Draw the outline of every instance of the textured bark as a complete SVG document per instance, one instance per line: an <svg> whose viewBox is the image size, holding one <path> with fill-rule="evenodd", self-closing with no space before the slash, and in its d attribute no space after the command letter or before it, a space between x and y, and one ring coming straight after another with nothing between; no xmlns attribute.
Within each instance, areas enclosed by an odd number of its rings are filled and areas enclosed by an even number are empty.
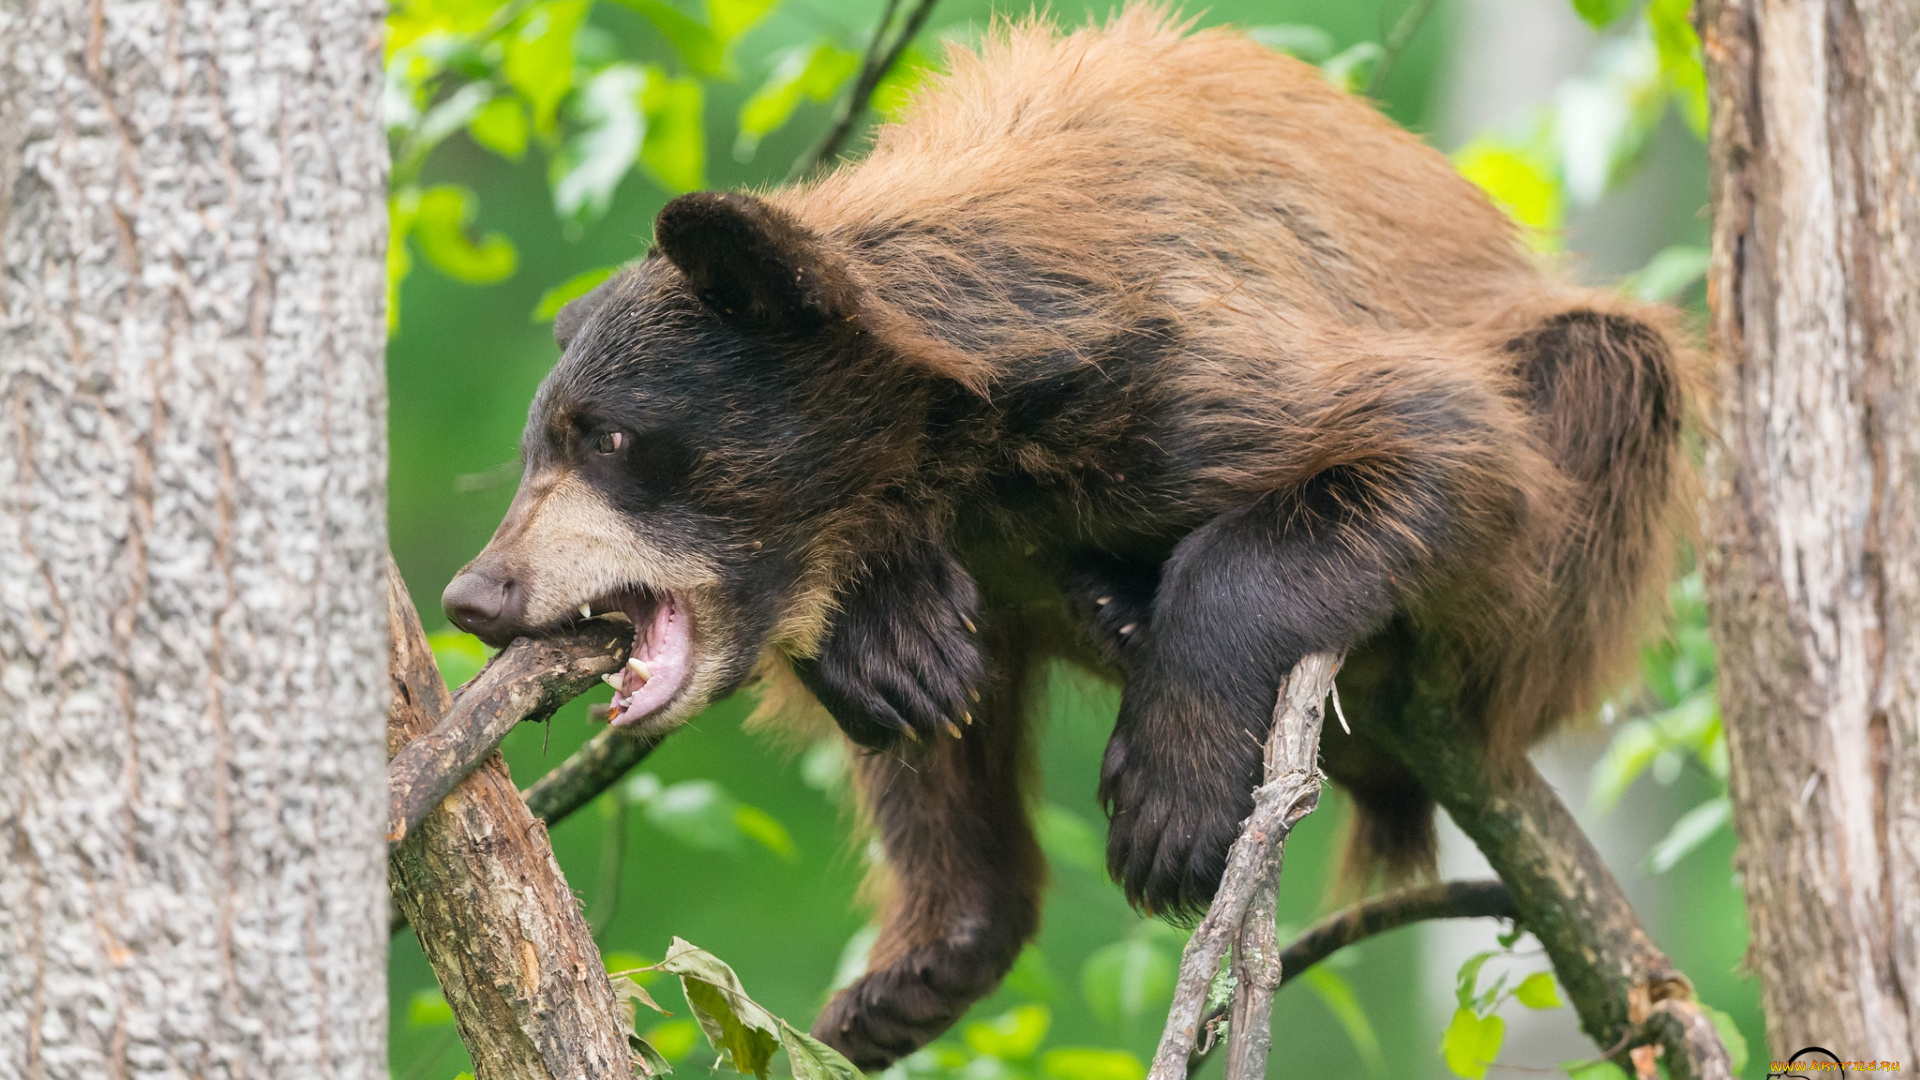
<svg viewBox="0 0 1920 1080"><path fill-rule="evenodd" d="M630 626L596 620L546 639L519 638L487 662L431 730L420 733L396 753L389 766L388 843L395 846L521 722L539 722L625 664L633 635Z"/></svg>
<svg viewBox="0 0 1920 1080"><path fill-rule="evenodd" d="M555 859L544 826L528 811L497 752L470 773L391 855L393 894L438 976L480 1080L600 1080L630 1077L627 1025L587 925ZM453 704L398 571L389 569L388 592L393 630L391 668L393 695L388 730L389 752L398 753L413 737L432 731Z"/></svg>
<svg viewBox="0 0 1920 1080"><path fill-rule="evenodd" d="M0 0L0 780L0 1076L385 1077L386 1036L382 714L386 703L384 285L387 151L379 117L381 5L360 0L181 0L159 3Z"/></svg>
<svg viewBox="0 0 1920 1080"><path fill-rule="evenodd" d="M1920 4L1913 0L1708 0L1699 11L1712 94L1713 258L1709 281L1719 385L1718 440L1711 448L1706 563L1731 761L1734 816L1752 935L1748 962L1758 972L1774 1058L1815 1043L1853 1059L1915 1060L1920 1052L1920 609L1920 237Z"/></svg>
<svg viewBox="0 0 1920 1080"><path fill-rule="evenodd" d="M1374 730L1479 848L1506 885L1521 924L1541 942L1590 1039L1625 1069L1630 1048L1658 1043L1674 1080L1732 1080L1731 1065L1711 1022L1692 997L1692 986L1646 933L1623 891L1573 817L1529 761L1512 771L1494 767L1479 741L1458 736L1465 724L1453 710L1463 697L1455 666L1439 656L1417 661L1418 686L1400 722Z"/></svg>

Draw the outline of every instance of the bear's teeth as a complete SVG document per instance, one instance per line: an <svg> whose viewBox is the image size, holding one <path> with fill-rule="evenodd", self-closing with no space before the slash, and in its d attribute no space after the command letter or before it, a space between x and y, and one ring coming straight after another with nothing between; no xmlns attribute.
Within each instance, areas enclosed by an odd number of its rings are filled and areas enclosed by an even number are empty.
<svg viewBox="0 0 1920 1080"><path fill-rule="evenodd" d="M622 681L620 677L614 674L603 674L601 677L606 684L612 687L617 691L621 689L622 685Z"/></svg>
<svg viewBox="0 0 1920 1080"><path fill-rule="evenodd" d="M651 671L647 664L638 657L631 657L628 661L628 666L639 676L642 681L651 680Z"/></svg>

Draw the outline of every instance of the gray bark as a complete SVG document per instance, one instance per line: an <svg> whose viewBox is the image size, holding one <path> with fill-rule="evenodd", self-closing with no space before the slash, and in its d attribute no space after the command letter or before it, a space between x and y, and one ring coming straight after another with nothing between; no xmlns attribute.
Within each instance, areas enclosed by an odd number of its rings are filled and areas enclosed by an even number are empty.
<svg viewBox="0 0 1920 1080"><path fill-rule="evenodd" d="M385 1077L384 715L386 701L384 295L386 149L378 114L382 4L293 0L0 0L0 846L0 1076Z"/></svg>
<svg viewBox="0 0 1920 1080"><path fill-rule="evenodd" d="M1713 257L1709 283L1719 387L1718 441L1710 451L1707 565L1731 759L1739 862L1752 931L1749 962L1758 973L1774 1058L1815 1043L1851 1059L1915 1060L1920 1051L1920 616L1920 276L1920 3L1910 0L1708 0L1699 13L1712 94Z"/></svg>

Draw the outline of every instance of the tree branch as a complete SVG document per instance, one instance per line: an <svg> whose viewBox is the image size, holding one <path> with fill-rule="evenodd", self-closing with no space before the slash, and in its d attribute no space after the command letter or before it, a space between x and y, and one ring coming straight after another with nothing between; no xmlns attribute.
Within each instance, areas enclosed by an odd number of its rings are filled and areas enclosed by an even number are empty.
<svg viewBox="0 0 1920 1080"><path fill-rule="evenodd" d="M1476 918L1517 919L1517 912L1505 885L1497 879L1436 884L1369 898L1328 916L1306 930L1277 955L1279 974L1275 989L1282 987L1336 952L1372 936L1418 922L1443 919ZM1201 1026L1203 1032L1210 1031L1230 1012L1228 1004L1210 1008ZM1189 1074L1212 1053L1215 1045L1204 1040L1189 1060Z"/></svg>
<svg viewBox="0 0 1920 1080"><path fill-rule="evenodd" d="M632 1076L627 1019L616 999L596 947L541 826L527 810L498 756L460 780L452 794L408 830L405 842L390 850L390 879L394 898L414 928L453 1011L459 1031L480 1075L493 1080L610 1080ZM438 731L453 705L404 585L389 560L390 675L394 690L388 717L388 753L403 754L417 738Z"/></svg>
<svg viewBox="0 0 1920 1080"><path fill-rule="evenodd" d="M797 161L787 177L789 181L797 180L818 170L839 152L868 106L879 84L896 65L907 47L923 28L938 0L913 0L898 32L889 39L888 32L900 0L889 0L876 26L854 86L842 103L831 126L812 151Z"/></svg>
<svg viewBox="0 0 1920 1080"><path fill-rule="evenodd" d="M1228 1056L1241 1071L1229 1071L1228 1080L1252 1080L1265 1074L1266 1043L1249 1033L1268 1030L1271 991L1278 983L1278 972L1260 958L1271 953L1270 943L1257 955L1267 937L1258 924L1273 922L1273 907L1261 897L1273 891L1279 876L1285 840L1294 825L1317 806L1321 778L1316 763L1325 704L1340 659L1330 654L1315 654L1300 660L1280 688L1273 729L1266 746L1266 781L1254 792L1254 808L1229 852L1227 867L1214 901L1186 946L1166 1025L1149 1074L1149 1080L1182 1080L1197 1043L1210 987L1230 949L1239 943L1244 961L1252 957L1259 977L1269 980L1244 1004L1245 1024L1235 1024Z"/></svg>
<svg viewBox="0 0 1920 1080"><path fill-rule="evenodd" d="M464 686L445 716L433 729L412 740L392 758L389 767L389 847L392 851L449 792L488 755L517 723L544 721L567 702L595 684L601 675L618 671L630 647L630 634L616 624L595 620L546 639L518 639L492 658L474 679Z"/></svg>
<svg viewBox="0 0 1920 1080"><path fill-rule="evenodd" d="M1674 1080L1733 1080L1729 1061L1709 1019L1692 997L1692 986L1650 938L1602 858L1548 784L1525 758L1513 769L1496 768L1480 741L1460 736L1473 726L1456 714L1454 702L1462 700L1455 666L1445 657L1422 657L1415 661L1417 691L1398 724L1378 725L1368 734L1403 761L1485 855L1506 885L1520 922L1542 942L1587 1034L1622 1067L1632 1070L1631 1049L1648 1044L1660 1045Z"/></svg>

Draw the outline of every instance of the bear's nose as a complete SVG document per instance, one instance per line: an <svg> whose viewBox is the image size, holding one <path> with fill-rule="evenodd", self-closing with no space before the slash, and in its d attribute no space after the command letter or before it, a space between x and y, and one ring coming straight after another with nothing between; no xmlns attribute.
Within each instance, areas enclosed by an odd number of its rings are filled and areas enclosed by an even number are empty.
<svg viewBox="0 0 1920 1080"><path fill-rule="evenodd" d="M443 608L450 621L460 628L480 638L490 646L502 647L521 633L519 616L524 604L524 590L513 580L494 576L483 571L469 569L454 577L443 593Z"/></svg>

